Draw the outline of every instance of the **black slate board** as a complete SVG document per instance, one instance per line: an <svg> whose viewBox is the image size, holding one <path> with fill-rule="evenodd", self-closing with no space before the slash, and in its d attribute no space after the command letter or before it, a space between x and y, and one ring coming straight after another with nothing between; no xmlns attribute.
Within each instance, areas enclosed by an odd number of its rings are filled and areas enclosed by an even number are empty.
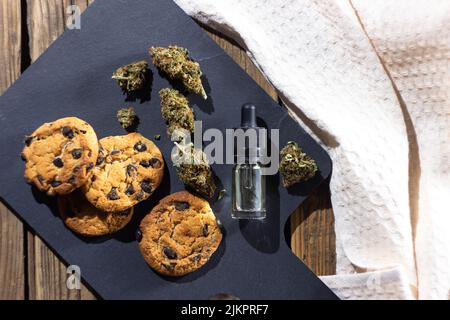
<svg viewBox="0 0 450 320"><path fill-rule="evenodd" d="M336 299L335 295L290 251L285 238L286 222L290 214L331 172L331 162L325 151L278 105L179 8L169 0L148 0L119 1L97 0L81 17L81 30L66 31L21 77L0 99L0 148L1 199L38 233L55 252L68 263L80 266L83 278L102 298L118 298L203 299L219 292L228 292L245 299L283 298L292 299ZM172 279L159 276L148 267L141 256L133 234L140 220L163 196L183 189L171 166L169 157L172 146L165 132L165 125L160 115L158 90L170 84L151 66L153 77L151 95L124 96L115 82L110 79L111 72L123 64L144 58L151 62L146 50L150 46L162 46L176 44L188 48L193 58L201 63L209 98L206 102L194 95L188 96L194 107L197 119L202 120L204 129L214 127L223 130L239 125L239 108L244 103L250 101L257 105L259 120L269 128L280 128L280 144L296 139L305 151L316 159L321 172L314 179L289 191L280 186L279 175L268 177L268 219L264 222L235 221L230 218L230 195L211 205L227 230L224 240L210 262L200 270L184 277ZM20 159L23 137L45 122L68 116L76 116L86 120L94 127L99 137L126 134L115 119L117 109L125 105L134 106L141 120L138 131L150 138L161 133L161 140L156 142L161 149L169 165L162 185L151 199L137 206L135 217L128 227L114 236L92 240L79 237L65 228L56 211L54 198L47 197L23 181L24 166ZM213 169L226 189L230 190L231 165L214 165Z"/></svg>

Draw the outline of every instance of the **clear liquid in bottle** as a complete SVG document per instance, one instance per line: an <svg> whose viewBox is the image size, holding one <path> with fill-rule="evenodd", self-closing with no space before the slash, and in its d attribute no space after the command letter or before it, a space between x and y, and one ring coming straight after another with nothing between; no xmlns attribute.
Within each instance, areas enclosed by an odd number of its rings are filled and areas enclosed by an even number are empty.
<svg viewBox="0 0 450 320"><path fill-rule="evenodd" d="M232 217L236 219L263 219L266 217L265 198L265 177L262 173L261 168L259 164L236 164L233 169L233 187L232 194L233 204Z"/></svg>

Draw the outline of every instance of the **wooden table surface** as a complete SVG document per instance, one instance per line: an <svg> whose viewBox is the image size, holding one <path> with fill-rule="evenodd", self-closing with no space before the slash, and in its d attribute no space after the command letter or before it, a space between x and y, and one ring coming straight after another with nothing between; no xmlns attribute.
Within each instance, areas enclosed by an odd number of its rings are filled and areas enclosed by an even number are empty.
<svg viewBox="0 0 450 320"><path fill-rule="evenodd" d="M66 285L66 267L31 229L0 203L0 299L97 299L96 295L83 285L81 290L67 290ZM67 17L66 8L70 5L78 5L82 11L95 0L0 0L0 71L0 95L8 88L30 64L38 58L45 50L64 30ZM335 245L334 222L328 184L324 183L305 203L294 212L291 218L291 239L286 239L290 244L293 251L313 271L318 275L335 274ZM231 40L204 28L210 36L259 84L275 101L279 101L277 93L251 61L244 50Z"/></svg>

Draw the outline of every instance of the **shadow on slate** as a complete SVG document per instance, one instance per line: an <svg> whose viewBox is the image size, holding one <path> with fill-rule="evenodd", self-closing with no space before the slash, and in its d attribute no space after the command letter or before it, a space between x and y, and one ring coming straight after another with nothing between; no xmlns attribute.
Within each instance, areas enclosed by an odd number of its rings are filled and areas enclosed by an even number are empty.
<svg viewBox="0 0 450 320"><path fill-rule="evenodd" d="M191 96L190 100L191 104L196 106L204 113L210 114L214 113L214 99L212 95L211 94L211 88L209 84L209 82L206 76L202 76L202 83L206 92L208 96L208 99L206 100L202 97L198 95L191 95Z"/></svg>
<svg viewBox="0 0 450 320"><path fill-rule="evenodd" d="M165 0L136 0L131 2L96 0L82 16L82 29L66 31L21 77L0 99L0 168L1 180L0 197L61 257L68 263L80 266L83 279L103 298L148 299L205 299L219 292L226 292L244 299L336 299L335 295L292 253L284 240L284 231L290 214L331 172L331 162L325 151L235 63L173 2ZM213 165L213 170L227 192L221 201L214 200L211 204L222 224L226 234L220 248L205 267L187 276L175 279L160 276L149 268L140 254L134 234L143 216L164 196L184 189L169 160L172 144L167 136L165 124L160 113L158 90L171 85L151 64L147 51L150 46L163 46L174 44L188 48L195 59L200 60L207 84L208 100L204 101L192 95L188 96L194 107L196 118L203 121L203 129L216 128L222 131L239 126L240 108L243 103L251 101L257 106L259 115L269 129L280 128L280 146L291 140L297 140L303 149L317 161L321 175L294 190L287 190L281 186L278 175L269 178L267 195L269 207L267 222L239 222L231 219L231 165ZM69 116L76 116L90 122L99 137L127 134L115 120L118 107L128 104L124 95L110 75L117 67L140 59L148 59L153 74L151 95L136 97L135 109L140 119L139 132L151 139L157 134L161 134L161 141L155 141L165 157L167 166L164 183L154 196L136 207L135 215L130 225L118 234L95 241L87 241L66 229L56 211L55 200L33 190L23 179L24 165L20 158L24 137L43 123Z"/></svg>

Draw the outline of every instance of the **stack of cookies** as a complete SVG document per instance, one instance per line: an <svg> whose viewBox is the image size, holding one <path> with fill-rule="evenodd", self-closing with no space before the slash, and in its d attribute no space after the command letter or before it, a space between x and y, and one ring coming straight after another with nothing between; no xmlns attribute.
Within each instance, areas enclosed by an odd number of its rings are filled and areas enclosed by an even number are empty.
<svg viewBox="0 0 450 320"><path fill-rule="evenodd" d="M106 137L98 141L95 131L86 121L73 117L68 117L44 124L25 139L25 146L21 155L25 163L25 179L49 195L58 195L58 204L61 216L67 226L76 233L87 236L99 236L113 233L121 229L131 220L134 205L148 198L161 183L164 170L164 160L158 147L151 141L138 133L131 133L127 135Z"/></svg>
<svg viewBox="0 0 450 320"><path fill-rule="evenodd" d="M162 182L164 169L164 160L159 148L150 140L137 133L132 133L122 136L111 136L98 140L95 131L87 122L75 117L67 117L42 125L30 135L26 137L22 157L25 162L25 179L50 196L57 195L60 214L66 226L77 233L86 236L99 236L113 233L125 227L132 218L135 205L151 196ZM184 191L165 197L142 221L137 232L137 239L142 254L148 264L159 273L170 276L181 276L194 271L206 264L218 247L222 239L221 227L207 201Z"/></svg>

